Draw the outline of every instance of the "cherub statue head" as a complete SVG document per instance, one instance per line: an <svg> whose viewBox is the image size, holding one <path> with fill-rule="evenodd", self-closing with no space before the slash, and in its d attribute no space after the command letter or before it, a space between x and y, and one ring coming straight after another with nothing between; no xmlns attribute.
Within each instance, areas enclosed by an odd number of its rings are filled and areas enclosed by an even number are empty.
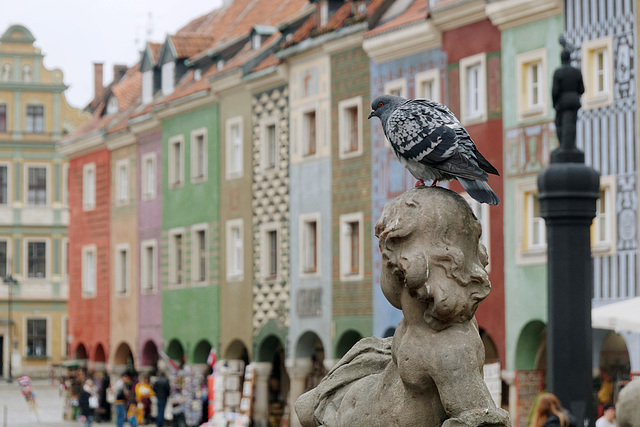
<svg viewBox="0 0 640 427"><path fill-rule="evenodd" d="M410 190L387 204L375 227L383 260L381 287L386 298L397 308L402 309L401 295L406 291L417 300L424 303L424 319L433 329L441 330L453 324L467 321L472 318L479 304L490 293L490 284L485 267L488 261L486 248L479 241L482 232L480 224L466 201L455 192L440 187L423 187Z"/></svg>

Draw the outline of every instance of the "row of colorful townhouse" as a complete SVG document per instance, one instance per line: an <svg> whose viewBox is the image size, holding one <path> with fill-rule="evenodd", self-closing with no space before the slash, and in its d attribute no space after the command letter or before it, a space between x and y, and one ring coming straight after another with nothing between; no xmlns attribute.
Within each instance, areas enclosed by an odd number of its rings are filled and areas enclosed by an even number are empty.
<svg viewBox="0 0 640 427"><path fill-rule="evenodd" d="M280 411L319 379L361 336L391 336L402 315L383 296L379 286L381 259L372 229L384 205L415 182L393 156L377 122L366 121L370 100L381 92L443 101L459 117L489 161L500 166L501 176L490 183L503 202L497 208L471 204L484 225L483 240L489 251L492 292L476 313L488 362L500 362L496 399L510 408L517 424L527 421L525 415L545 370L546 250L544 221L539 217L535 180L557 143L550 92L553 71L560 65L560 33L575 46L574 64L582 69L586 87L578 130L578 142L590 164L602 173L601 197L593 227L594 307L637 296L637 95L635 89L636 25L638 12L633 1L528 0L290 1L275 10L268 2L237 0L194 20L160 44L148 43L139 63L104 89L99 65L92 120L58 144L58 151L69 159L69 317L70 357L89 360L92 368L152 367L162 349L174 359L203 365L211 347L224 359L240 359L257 367L256 417L261 420ZM622 379L640 368L639 334L595 329L594 334L594 372L601 368Z"/></svg>

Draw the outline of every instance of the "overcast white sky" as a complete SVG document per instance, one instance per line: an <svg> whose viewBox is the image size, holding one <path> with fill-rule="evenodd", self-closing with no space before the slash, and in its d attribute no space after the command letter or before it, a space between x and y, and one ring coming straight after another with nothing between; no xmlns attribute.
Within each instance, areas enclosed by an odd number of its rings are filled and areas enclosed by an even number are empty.
<svg viewBox="0 0 640 427"><path fill-rule="evenodd" d="M111 82L113 65L118 64L134 65L139 59L139 50L145 40L162 42L167 34L172 34L191 20L220 6L223 0L0 0L0 34L4 33L10 25L21 24L28 28L36 39L35 45L40 48L44 56L44 64L47 69L60 68L64 74L64 82L70 86L66 94L68 102L75 107L84 107L93 96L93 62L104 62L104 84Z"/></svg>

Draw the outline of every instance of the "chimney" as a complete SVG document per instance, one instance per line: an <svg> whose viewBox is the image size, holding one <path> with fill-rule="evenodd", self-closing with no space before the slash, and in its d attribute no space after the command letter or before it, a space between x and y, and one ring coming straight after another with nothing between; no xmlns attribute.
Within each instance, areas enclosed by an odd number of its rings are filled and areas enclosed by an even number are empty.
<svg viewBox="0 0 640 427"><path fill-rule="evenodd" d="M104 93L103 78L103 63L94 63L94 100L98 100L102 97Z"/></svg>
<svg viewBox="0 0 640 427"><path fill-rule="evenodd" d="M119 64L115 64L113 67L113 83L117 83L118 82L123 78L126 73L128 69L128 65Z"/></svg>

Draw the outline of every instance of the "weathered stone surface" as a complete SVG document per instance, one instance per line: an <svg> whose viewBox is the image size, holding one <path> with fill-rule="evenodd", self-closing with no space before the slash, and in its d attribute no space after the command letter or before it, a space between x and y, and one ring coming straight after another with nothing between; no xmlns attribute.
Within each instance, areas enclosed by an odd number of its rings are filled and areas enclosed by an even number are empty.
<svg viewBox="0 0 640 427"><path fill-rule="evenodd" d="M355 345L326 376L318 387L300 396L295 406L300 421L304 427L411 426L437 427L486 426L511 426L507 412L496 407L482 377L484 351L474 314L479 303L489 294L490 285L486 271L487 251L479 242L481 227L466 201L456 193L442 188L421 187L408 191L388 204L376 225L376 231L383 260L381 284L384 295L392 305L402 310L404 315L392 339L366 338Z"/></svg>
<svg viewBox="0 0 640 427"><path fill-rule="evenodd" d="M640 427L640 405L638 404L640 401L640 380L635 380L627 384L620 392L616 406L616 423L618 427Z"/></svg>

